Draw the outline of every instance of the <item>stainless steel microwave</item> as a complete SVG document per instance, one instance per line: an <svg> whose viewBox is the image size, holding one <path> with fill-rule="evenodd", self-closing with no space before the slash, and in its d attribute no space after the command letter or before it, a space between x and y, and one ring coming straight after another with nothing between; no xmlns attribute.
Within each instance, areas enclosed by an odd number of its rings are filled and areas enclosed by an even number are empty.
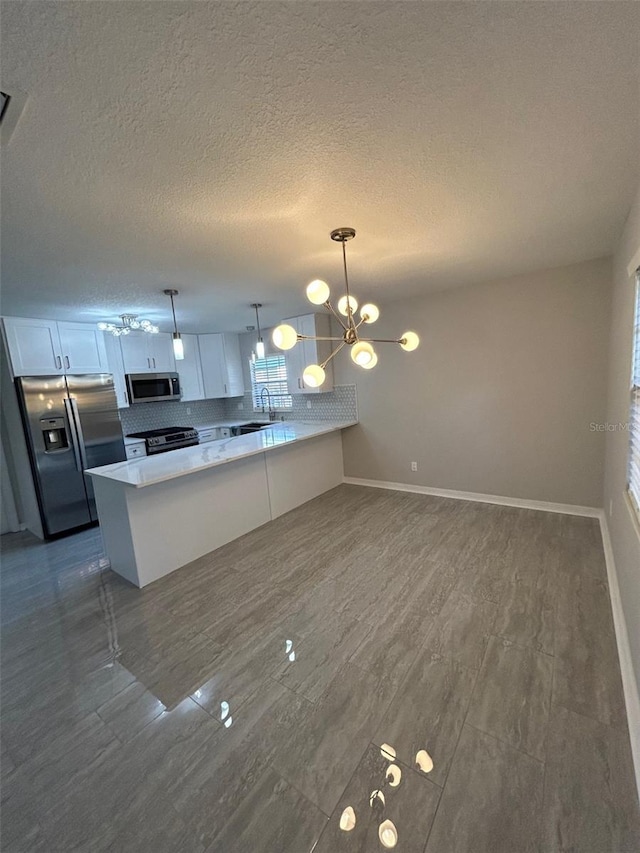
<svg viewBox="0 0 640 853"><path fill-rule="evenodd" d="M169 401L179 401L181 397L181 391L178 373L147 373L143 374L125 374L127 391L130 404L150 402Z"/></svg>

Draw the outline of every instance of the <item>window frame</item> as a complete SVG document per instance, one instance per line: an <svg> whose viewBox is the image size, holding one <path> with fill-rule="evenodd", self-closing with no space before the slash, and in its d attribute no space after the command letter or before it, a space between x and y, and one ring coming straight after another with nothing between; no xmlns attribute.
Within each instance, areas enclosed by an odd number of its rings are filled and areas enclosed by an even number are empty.
<svg viewBox="0 0 640 853"><path fill-rule="evenodd" d="M263 411L263 407L260 401L260 391L265 387L269 388L273 399L277 400L278 404L271 404L274 411L290 412L293 407L293 398L288 389L288 383L287 364L285 355L281 353L266 353L264 359L254 358L249 358L249 369L253 412L258 412ZM269 367L269 361L274 359L282 360L279 369L284 368L284 378L274 379L271 381L280 383L287 389L286 392L280 391L274 394L269 386L269 378L264 382L256 382L255 377L256 365L260 362L267 362L265 369L268 377Z"/></svg>

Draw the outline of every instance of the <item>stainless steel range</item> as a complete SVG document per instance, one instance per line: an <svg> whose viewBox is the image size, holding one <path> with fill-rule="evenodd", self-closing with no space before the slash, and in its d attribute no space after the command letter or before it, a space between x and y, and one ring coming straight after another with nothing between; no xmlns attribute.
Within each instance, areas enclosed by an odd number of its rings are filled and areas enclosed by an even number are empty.
<svg viewBox="0 0 640 853"><path fill-rule="evenodd" d="M199 444L198 433L193 427L169 427L160 429L145 431L130 434L126 437L144 439L146 445L147 455L152 455L165 452L172 450Z"/></svg>

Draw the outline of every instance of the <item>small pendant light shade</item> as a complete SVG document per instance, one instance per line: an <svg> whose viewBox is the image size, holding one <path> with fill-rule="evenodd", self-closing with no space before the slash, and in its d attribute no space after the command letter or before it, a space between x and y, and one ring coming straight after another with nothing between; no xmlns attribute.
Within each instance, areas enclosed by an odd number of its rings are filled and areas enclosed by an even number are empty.
<svg viewBox="0 0 640 853"><path fill-rule="evenodd" d="M172 336L173 342L173 351L175 360L184 360L184 345L180 334L177 329L177 326L174 303L174 296L178 295L178 291L174 289L165 289L164 293L170 297L171 301L171 305L174 327L174 331Z"/></svg>

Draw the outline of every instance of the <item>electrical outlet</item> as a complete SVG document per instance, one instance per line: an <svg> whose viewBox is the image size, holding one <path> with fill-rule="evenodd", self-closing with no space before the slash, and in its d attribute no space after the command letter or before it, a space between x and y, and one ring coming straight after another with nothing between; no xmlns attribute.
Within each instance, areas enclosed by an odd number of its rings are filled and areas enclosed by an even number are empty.
<svg viewBox="0 0 640 853"><path fill-rule="evenodd" d="M307 409L311 409L312 407L312 405L311 400L307 400Z"/></svg>
<svg viewBox="0 0 640 853"><path fill-rule="evenodd" d="M186 410L187 414L191 414L191 408L189 407L188 406Z"/></svg>
<svg viewBox="0 0 640 853"><path fill-rule="evenodd" d="M411 464L411 471L416 472L417 472L418 468L418 465L416 461L412 461Z"/></svg>

